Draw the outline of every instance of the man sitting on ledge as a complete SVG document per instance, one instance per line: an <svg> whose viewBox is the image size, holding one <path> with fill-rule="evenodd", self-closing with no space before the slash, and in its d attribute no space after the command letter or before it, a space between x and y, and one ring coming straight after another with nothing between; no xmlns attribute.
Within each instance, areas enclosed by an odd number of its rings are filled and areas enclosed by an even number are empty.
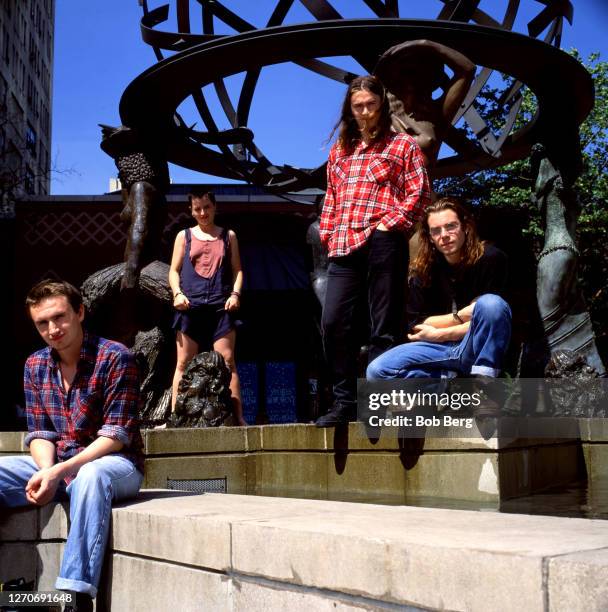
<svg viewBox="0 0 608 612"><path fill-rule="evenodd" d="M28 313L47 347L31 355L25 363L24 382L28 431L25 441L32 456L0 457L0 507L42 506L53 500L70 499L70 527L56 588L77 593L75 604L65 610L92 610L92 599L96 596L109 528L112 501L132 497L138 492L143 478L142 442L138 421L139 383L134 357L120 344L91 335L83 329L84 308L79 291L69 283L46 280L33 287L25 300Z"/></svg>
<svg viewBox="0 0 608 612"><path fill-rule="evenodd" d="M412 265L408 302L409 342L389 350L370 363L367 370L368 379L449 377L459 375L482 377L496 377L500 374L503 357L509 344L511 328L511 310L500 294L505 290L507 274L507 256L495 247L482 244L477 235L474 220L461 203L451 198L444 198L427 207L420 231L420 250Z"/></svg>

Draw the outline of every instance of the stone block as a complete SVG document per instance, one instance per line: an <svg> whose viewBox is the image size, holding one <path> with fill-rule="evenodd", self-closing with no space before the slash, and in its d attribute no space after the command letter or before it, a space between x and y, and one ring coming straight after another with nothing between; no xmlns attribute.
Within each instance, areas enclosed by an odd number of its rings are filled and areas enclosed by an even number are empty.
<svg viewBox="0 0 608 612"><path fill-rule="evenodd" d="M245 454L239 455L221 455L170 457L161 457L146 459L145 466L144 488L167 488L167 479L189 480L226 478L227 492L237 494L247 492L247 458Z"/></svg>
<svg viewBox="0 0 608 612"><path fill-rule="evenodd" d="M362 499L376 503L405 503L406 472L398 454L377 452L379 453L364 453L334 454L329 457L327 481L328 499L347 499L351 501Z"/></svg>
<svg viewBox="0 0 608 612"><path fill-rule="evenodd" d="M360 600L354 601L349 601L338 596L305 590L290 590L287 586L283 588L276 584L270 585L240 580L233 578L232 602L234 611L251 612L263 612L285 610L292 612L361 612L367 610L378 610L382 609L372 603Z"/></svg>
<svg viewBox="0 0 608 612"><path fill-rule="evenodd" d="M25 432L0 432L0 454L20 454L28 452L28 449L24 446L23 441L25 437Z"/></svg>
<svg viewBox="0 0 608 612"><path fill-rule="evenodd" d="M51 543L40 543L36 545L37 559L37 590L44 591L55 590L55 583L56 579L59 574L64 547L64 543L55 542Z"/></svg>
<svg viewBox="0 0 608 612"><path fill-rule="evenodd" d="M583 444L583 451L587 474L589 481L595 481L608 478L608 444L602 443L597 443L587 442Z"/></svg>
<svg viewBox="0 0 608 612"><path fill-rule="evenodd" d="M69 502L62 503L51 503L39 509L39 540L49 540L66 539L68 533L69 511Z"/></svg>
<svg viewBox="0 0 608 612"><path fill-rule="evenodd" d="M108 586L107 592L103 594L107 599L107 608L115 612L148 612L152 610L175 610L181 612L225 612L233 609L231 602L231 579L224 575L176 565L154 560L137 558L114 554L111 560L111 582Z"/></svg>
<svg viewBox="0 0 608 612"><path fill-rule="evenodd" d="M265 452L257 454L255 464L255 495L266 495L286 497L298 497L318 499L323 499L327 497L328 484L327 467L330 457L327 453L316 453Z"/></svg>
<svg viewBox="0 0 608 612"><path fill-rule="evenodd" d="M247 426L245 430L247 438L247 449L249 452L253 452L261 450L262 446L262 430L269 426Z"/></svg>
<svg viewBox="0 0 608 612"><path fill-rule="evenodd" d="M33 507L25 507L23 508L8 509L2 508L0 516L0 542L7 541L33 541L38 539L39 527L38 529L39 519L38 510Z"/></svg>
<svg viewBox="0 0 608 612"><path fill-rule="evenodd" d="M261 428L261 448L265 451L292 451L296 450L317 451L327 450L326 434L328 430L317 428L313 425L301 424L285 424L283 425L269 425Z"/></svg>
<svg viewBox="0 0 608 612"><path fill-rule="evenodd" d="M548 592L549 612L559 612L566 610L570 612L605 612L608 608L608 548L576 553L549 559L548 564Z"/></svg>
<svg viewBox="0 0 608 612"><path fill-rule="evenodd" d="M440 610L464 610L468 612L521 612L544 612L543 579L542 558L517 554L505 554L473 549L466 547L452 547L446 542L447 546L439 547L390 543L387 553L390 579L389 588L392 600ZM517 583L517 597L513 593L513 587Z"/></svg>
<svg viewBox="0 0 608 612"><path fill-rule="evenodd" d="M219 570L224 570L230 566L230 523L216 511L217 504L213 502L213 495L186 495L175 492L156 493L163 496L146 500L140 495L134 503L113 509L113 525L110 544L113 551L155 558Z"/></svg>
<svg viewBox="0 0 608 612"><path fill-rule="evenodd" d="M6 543L0 545L0 582L2 582L23 577L28 581L35 580L37 576L38 555L35 543Z"/></svg>
<svg viewBox="0 0 608 612"><path fill-rule="evenodd" d="M294 515L287 507L283 518L235 522L232 527L233 540L232 555L234 571L273 580L422 608L459 610L540 611L545 609L544 562L547 557L596 548L608 541L608 525L602 521L406 507L386 507L345 503L315 502L317 508Z"/></svg>
<svg viewBox="0 0 608 612"><path fill-rule="evenodd" d="M466 453L430 452L422 455L408 464L405 473L405 490L406 500L419 497L449 500L465 500L473 502L497 502L499 497L498 456L493 452L474 452Z"/></svg>
<svg viewBox="0 0 608 612"><path fill-rule="evenodd" d="M156 430L146 430L143 435L146 456L151 456L173 454L199 454L245 452L247 448L247 437L246 428L240 427L221 427L217 428L187 428Z"/></svg>

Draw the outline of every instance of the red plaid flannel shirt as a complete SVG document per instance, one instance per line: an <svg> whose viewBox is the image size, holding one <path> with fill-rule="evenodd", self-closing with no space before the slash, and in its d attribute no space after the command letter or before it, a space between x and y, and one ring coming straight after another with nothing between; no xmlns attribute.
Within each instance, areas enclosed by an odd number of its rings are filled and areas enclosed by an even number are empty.
<svg viewBox="0 0 608 612"><path fill-rule="evenodd" d="M420 148L411 136L401 133L390 133L387 137L366 147L362 143L358 143L352 154L348 155L336 142L331 149L327 166L327 189L322 213L320 219L320 240L328 249L330 257L344 256L364 245L378 225L382 223L390 230L411 233L426 207L430 202L430 187Z"/></svg>

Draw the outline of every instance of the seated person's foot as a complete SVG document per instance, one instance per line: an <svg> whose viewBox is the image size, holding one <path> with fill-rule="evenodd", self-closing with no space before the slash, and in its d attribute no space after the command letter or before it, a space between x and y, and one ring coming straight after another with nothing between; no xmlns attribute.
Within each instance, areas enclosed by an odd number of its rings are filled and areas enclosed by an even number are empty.
<svg viewBox="0 0 608 612"><path fill-rule="evenodd" d="M87 594L83 593L74 593L75 597L75 601L69 604L64 607L64 612L93 612L93 601L91 597Z"/></svg>
<svg viewBox="0 0 608 612"><path fill-rule="evenodd" d="M323 428L331 427L356 421L356 405L350 406L336 402L328 413L318 418L315 423L316 427Z"/></svg>
<svg viewBox="0 0 608 612"><path fill-rule="evenodd" d="M476 406L472 407L473 416L477 419L497 418L501 416L501 410L499 405L489 394L490 386L496 383L496 379L488 376L474 376L474 382L475 392L479 394L480 398L480 403Z"/></svg>

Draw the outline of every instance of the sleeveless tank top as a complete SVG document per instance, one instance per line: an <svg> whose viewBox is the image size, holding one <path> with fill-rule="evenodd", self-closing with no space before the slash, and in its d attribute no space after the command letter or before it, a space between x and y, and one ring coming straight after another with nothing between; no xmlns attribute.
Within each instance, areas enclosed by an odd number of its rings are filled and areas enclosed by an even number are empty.
<svg viewBox="0 0 608 612"><path fill-rule="evenodd" d="M201 241L194 236L196 243L193 247L193 237L191 228L185 230L185 251L180 274L180 287L189 300L192 307L208 304L223 304L230 294L232 287L232 272L230 259L229 240L228 232L224 227L217 240L211 241Z"/></svg>

